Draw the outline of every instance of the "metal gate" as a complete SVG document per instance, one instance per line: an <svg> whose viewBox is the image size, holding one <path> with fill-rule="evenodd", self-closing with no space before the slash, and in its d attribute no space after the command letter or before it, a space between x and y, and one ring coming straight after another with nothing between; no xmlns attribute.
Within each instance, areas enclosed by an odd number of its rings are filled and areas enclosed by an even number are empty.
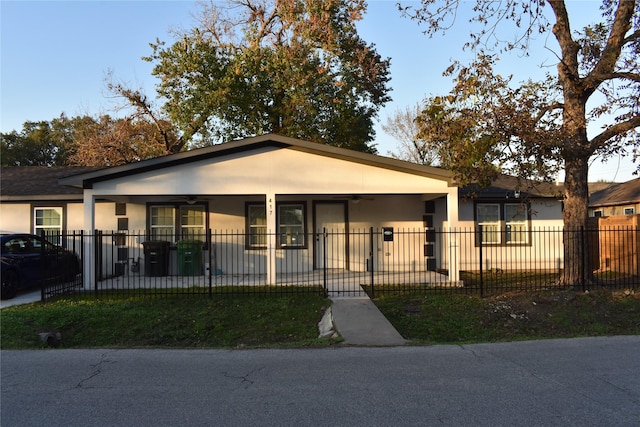
<svg viewBox="0 0 640 427"><path fill-rule="evenodd" d="M337 264L335 260L328 260L329 256L335 257L336 251L329 252L328 248L345 240L340 231L332 231L324 229L321 235L324 261L322 265L323 285L328 296L362 296L366 294L373 298L377 290L388 288L398 289L412 287L439 286L449 281L448 276L437 272L433 261L433 251L428 249L432 247L434 238L431 233L412 230L395 229L391 226L375 230L372 226L369 230L355 230L348 233L348 245L345 255L346 259L338 264L346 266L341 269L332 269L325 266Z"/></svg>

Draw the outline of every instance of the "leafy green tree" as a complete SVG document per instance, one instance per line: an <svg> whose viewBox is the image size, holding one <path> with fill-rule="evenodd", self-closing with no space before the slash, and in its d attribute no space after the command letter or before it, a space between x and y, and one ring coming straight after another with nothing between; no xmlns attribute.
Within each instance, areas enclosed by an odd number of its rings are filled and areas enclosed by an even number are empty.
<svg viewBox="0 0 640 427"><path fill-rule="evenodd" d="M0 134L2 166L61 166L70 165L93 166L111 166L129 163L168 154L175 150L179 151L182 147L179 137L174 133L171 125L163 121L153 122L144 117L134 114L123 118L115 119L106 114L99 117L83 116L68 118L64 115L50 121L26 122L21 132L13 131L6 134Z"/></svg>
<svg viewBox="0 0 640 427"><path fill-rule="evenodd" d="M463 182L475 179L486 182L497 166L525 177L548 177L560 169L565 170L563 218L566 231L578 230L587 224L588 190L588 166L591 158L632 152L635 158L640 142L639 129L640 123L640 2L636 0L603 0L601 8L603 21L577 31L571 27L565 0L505 1L476 0L471 21L480 23L484 29L471 35L467 47L485 49L472 64L464 66L455 62L448 71L456 76L456 86L448 97L428 99L424 121L428 123L440 114L456 119L444 127L445 135L453 136L447 149L452 153L449 166L461 176ZM551 32L559 45L557 72L541 82L527 81L514 90L510 86L510 78L492 74L496 56L490 50L528 49L532 34ZM448 29L462 3L457 0L443 3L432 0L422 0L418 7L401 7L405 14L426 25L426 33L431 34ZM562 280L564 284L577 284L586 278L582 260L587 259L587 246L571 240L578 234L568 233L565 239L565 268ZM522 30L518 38L502 43L496 31L509 20ZM601 129L588 128L595 135L589 135L587 127L597 119L607 121ZM458 136L452 132L456 126L464 129Z"/></svg>
<svg viewBox="0 0 640 427"><path fill-rule="evenodd" d="M152 45L153 54L145 59L156 64L152 73L159 78L158 93L167 102L161 107L168 120L177 127L183 140L202 144L271 132L373 153L374 121L380 107L389 101L389 60L382 60L373 46L366 44L357 33L355 24L366 11L366 1L326 0L233 0L225 2L212 2L202 7L198 28L179 34L179 40L169 46L159 41ZM121 93L137 105L151 110L150 104L139 91L125 92L119 87Z"/></svg>
<svg viewBox="0 0 640 427"><path fill-rule="evenodd" d="M59 166L68 164L69 158L73 151L73 141L71 137L72 129L68 126L69 122L64 115L49 122L45 121L33 122L29 121L24 123L22 131L16 131L0 134L2 166Z"/></svg>

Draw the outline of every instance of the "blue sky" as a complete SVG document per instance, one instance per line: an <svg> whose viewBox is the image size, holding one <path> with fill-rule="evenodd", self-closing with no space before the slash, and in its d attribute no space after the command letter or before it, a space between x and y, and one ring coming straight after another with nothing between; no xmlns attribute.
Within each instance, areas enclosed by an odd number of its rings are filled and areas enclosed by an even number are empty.
<svg viewBox="0 0 640 427"><path fill-rule="evenodd" d="M195 1L24 1L0 1L0 132L20 131L25 121L51 120L63 112L69 116L111 112L118 103L109 97L103 80L110 69L115 78L131 86L144 88L148 95L153 95L155 82L151 75L152 65L140 59L151 52L150 44L157 38L169 42L173 40L169 30L173 28L192 28L195 22L192 16L198 9ZM369 0L368 13L359 25L360 34L366 42L375 43L381 56L391 58L392 92L393 101L382 110L379 118L382 123L397 109L416 104L426 96L447 93L451 87L451 79L442 75L442 71L450 64L450 60L469 58L461 49L470 29L461 17L457 26L443 36L428 38L416 23L400 16L393 1ZM540 77L548 69L551 73L556 69L552 50L556 47L552 37L535 41L529 58L514 54L501 58L498 71L504 74L513 73L516 81ZM590 178L623 181L634 178L631 174L635 168L628 159L615 159L603 164L597 161L591 168ZM598 19L598 1L569 1L574 26ZM397 150L397 143L377 126L376 145L381 155ZM471 7L472 2L462 3Z"/></svg>

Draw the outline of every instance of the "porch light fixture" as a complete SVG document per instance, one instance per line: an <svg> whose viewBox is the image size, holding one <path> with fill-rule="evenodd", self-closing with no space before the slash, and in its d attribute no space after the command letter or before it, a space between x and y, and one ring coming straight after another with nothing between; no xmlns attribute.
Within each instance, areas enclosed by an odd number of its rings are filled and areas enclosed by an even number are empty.
<svg viewBox="0 0 640 427"><path fill-rule="evenodd" d="M521 195L521 192L518 190L516 190L512 192L514 198L519 199ZM511 192L507 191L505 195L505 198L508 199L511 197Z"/></svg>

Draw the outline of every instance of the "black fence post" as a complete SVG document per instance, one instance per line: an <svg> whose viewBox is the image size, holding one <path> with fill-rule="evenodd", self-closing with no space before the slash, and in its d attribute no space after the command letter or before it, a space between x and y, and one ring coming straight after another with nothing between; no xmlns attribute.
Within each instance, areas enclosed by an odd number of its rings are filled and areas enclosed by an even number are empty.
<svg viewBox="0 0 640 427"><path fill-rule="evenodd" d="M93 276L94 284L94 291L97 298L98 296L98 287L99 275L101 274L99 270L102 268L101 256L102 234L101 230L94 230L94 243L93 247L94 267L94 278Z"/></svg>
<svg viewBox="0 0 640 427"><path fill-rule="evenodd" d="M84 230L80 230L80 248L79 246L80 254L80 267L79 265L80 272L80 279L81 289L84 290L85 264L84 266L85 254L85 241ZM74 245L75 243L75 238L74 240Z"/></svg>
<svg viewBox="0 0 640 427"><path fill-rule="evenodd" d="M374 279L374 231L373 227L370 227L370 245L369 252L370 276L371 298L375 298Z"/></svg>
<svg viewBox="0 0 640 427"><path fill-rule="evenodd" d="M581 279L582 291L585 292L587 288L587 280L589 279L588 268L589 268L588 264L588 260L587 256L588 252L587 242L585 238L585 227L581 225L580 230L580 244L582 260L582 271L580 275Z"/></svg>
<svg viewBox="0 0 640 427"><path fill-rule="evenodd" d="M46 261L45 260L45 244L46 234L44 229L40 229L40 236L42 239L40 250L40 283L41 297L41 301L46 301L46 289L47 284L45 278Z"/></svg>
<svg viewBox="0 0 640 427"><path fill-rule="evenodd" d="M477 238L479 249L479 274L480 290L480 294L481 298L484 298L483 279L483 243L482 226L478 226L479 233L479 237Z"/></svg>
<svg viewBox="0 0 640 427"><path fill-rule="evenodd" d="M212 231L211 229L207 229L207 239L208 257L208 268L209 269L205 268L205 274L208 274L208 285L209 289L208 292L210 299L213 293L212 288L212 273L216 274L215 273L213 261L213 255L214 247Z"/></svg>
<svg viewBox="0 0 640 427"><path fill-rule="evenodd" d="M324 294L326 298L328 295L328 284L327 275L328 253L327 247L328 241L328 236L326 226L323 230L323 245L322 243L323 251L323 284Z"/></svg>

